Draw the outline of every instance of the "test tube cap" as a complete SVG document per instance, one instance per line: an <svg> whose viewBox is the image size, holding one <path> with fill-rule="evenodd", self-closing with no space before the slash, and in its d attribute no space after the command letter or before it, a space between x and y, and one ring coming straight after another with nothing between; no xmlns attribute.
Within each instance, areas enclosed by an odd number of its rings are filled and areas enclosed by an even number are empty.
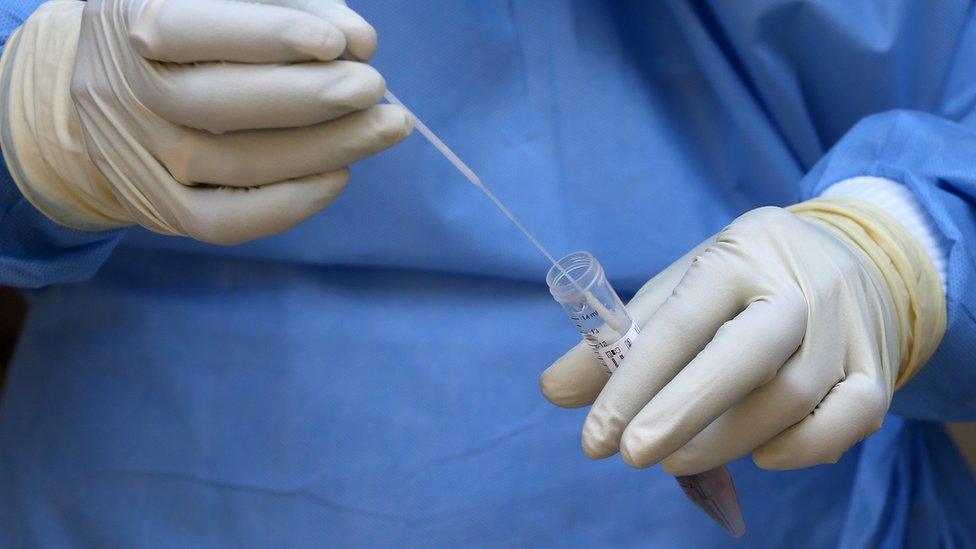
<svg viewBox="0 0 976 549"><path fill-rule="evenodd" d="M727 468L723 466L698 474L675 477L687 497L707 514L734 538L742 537L746 532L746 528L732 478Z"/></svg>

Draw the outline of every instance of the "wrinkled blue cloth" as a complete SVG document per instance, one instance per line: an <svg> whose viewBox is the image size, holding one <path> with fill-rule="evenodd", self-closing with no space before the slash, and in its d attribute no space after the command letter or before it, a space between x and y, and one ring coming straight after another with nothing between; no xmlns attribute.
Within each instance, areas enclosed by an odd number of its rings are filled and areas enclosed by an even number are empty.
<svg viewBox="0 0 976 549"><path fill-rule="evenodd" d="M838 464L790 472L761 471L746 458L730 464L749 526L746 540L734 542L691 505L661 468L634 471L615 459L591 463L578 448L584 410L556 410L539 396L536 375L578 337L544 286L545 264L491 205L419 136L356 166L347 192L328 210L286 234L227 249L143 232L81 233L56 227L31 209L6 176L0 183L0 282L32 288L32 308L0 403L0 546L160 547L483 546L710 547L976 547L975 483L940 425L921 420L976 419L974 217L976 186L976 18L962 2L807 3L799 2L577 2L380 0L351 4L378 28L382 45L374 62L395 92L473 167L556 253L586 248L600 258L620 293L630 294L658 270L743 212L767 204L787 205L854 174L892 176L916 192L949 243L949 331L930 365L900 393L882 430L846 453ZM5 33L29 12L28 3L1 0Z"/></svg>

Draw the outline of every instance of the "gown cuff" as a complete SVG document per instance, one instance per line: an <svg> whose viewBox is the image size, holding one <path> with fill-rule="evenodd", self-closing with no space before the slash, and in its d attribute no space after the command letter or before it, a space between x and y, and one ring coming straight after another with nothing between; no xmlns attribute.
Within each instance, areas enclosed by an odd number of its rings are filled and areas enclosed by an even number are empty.
<svg viewBox="0 0 976 549"><path fill-rule="evenodd" d="M116 229L105 231L82 231L62 226L50 220L25 199L13 181L4 163L0 161L0 284L26 289L87 280L95 274L125 234L128 229Z"/></svg>

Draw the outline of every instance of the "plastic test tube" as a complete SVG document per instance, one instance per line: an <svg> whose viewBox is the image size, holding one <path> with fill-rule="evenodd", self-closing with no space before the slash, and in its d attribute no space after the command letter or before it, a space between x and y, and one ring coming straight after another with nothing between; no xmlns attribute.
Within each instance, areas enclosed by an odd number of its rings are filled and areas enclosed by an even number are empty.
<svg viewBox="0 0 976 549"><path fill-rule="evenodd" d="M589 344L610 374L622 363L624 357L640 333L639 329L630 317L620 299L608 281L602 266L595 257L586 252L574 252L558 260L561 270L554 265L548 272L547 279L551 294L564 309L584 340ZM746 529L732 479L726 467L722 466L699 474L675 477L689 499L705 512L734 538L743 537Z"/></svg>

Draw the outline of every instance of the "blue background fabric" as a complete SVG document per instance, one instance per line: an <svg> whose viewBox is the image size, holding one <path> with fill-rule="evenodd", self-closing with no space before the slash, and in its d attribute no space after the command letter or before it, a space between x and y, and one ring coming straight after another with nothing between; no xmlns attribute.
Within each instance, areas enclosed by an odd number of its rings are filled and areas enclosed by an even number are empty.
<svg viewBox="0 0 976 549"><path fill-rule="evenodd" d="M973 353L974 198L976 193L976 22L969 3L674 2L386 0L351 4L378 28L382 45L374 62L395 92L473 167L556 253L586 248L600 258L616 287L626 296L683 252L750 208L793 203L853 174L891 176L913 189L951 245L948 279L950 328L931 364L899 394L883 429L846 453L838 464L788 472L761 471L746 458L730 464L750 529L745 541L734 542L696 510L661 469L632 470L615 458L591 463L578 448L584 410L556 410L537 393L537 374L578 338L544 287L545 264L494 208L419 136L354 167L350 188L331 208L286 234L225 249L135 229L92 235L58 228L29 208L6 177L0 184L0 282L31 288L31 309L0 406L0 545L170 547L201 546L365 546L916 547L976 545L973 479L939 424L922 420L976 419ZM8 32L37 4L2 0L4 30Z"/></svg>

